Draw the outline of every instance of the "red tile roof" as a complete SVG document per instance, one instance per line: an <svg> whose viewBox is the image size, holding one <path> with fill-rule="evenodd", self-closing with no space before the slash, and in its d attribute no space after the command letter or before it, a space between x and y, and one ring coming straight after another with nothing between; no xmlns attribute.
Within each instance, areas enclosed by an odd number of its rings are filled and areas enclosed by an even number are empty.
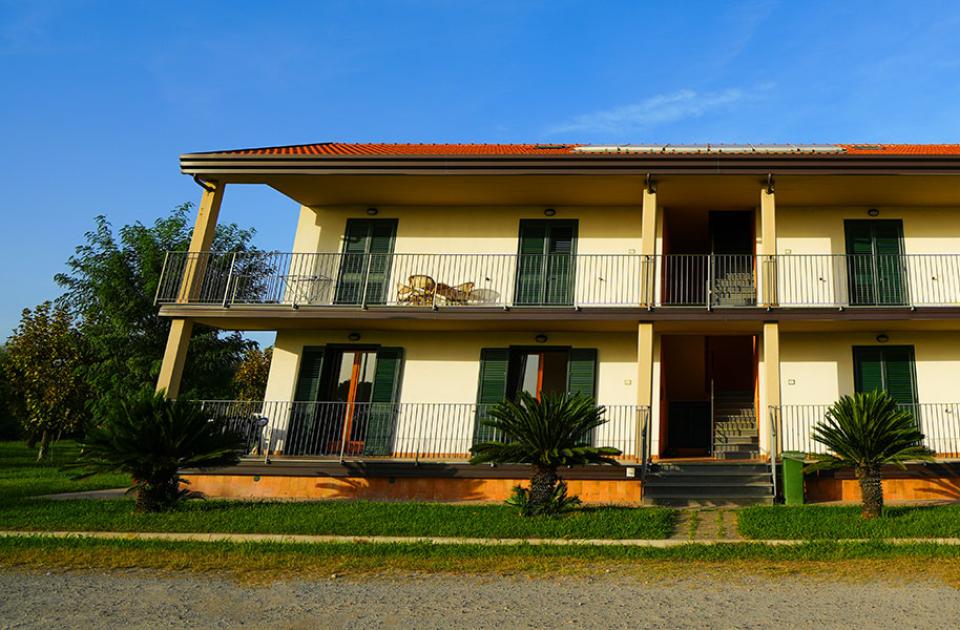
<svg viewBox="0 0 960 630"><path fill-rule="evenodd" d="M326 142L310 144L241 149L209 152L218 155L257 156L477 156L540 156L576 154L583 155L590 153L608 155L660 154L663 145L646 145L642 147L623 145L623 151L618 151L616 145L611 145L608 151L589 151L591 145L569 144L425 144L403 143L348 143ZM838 144L834 145L814 145L828 150L817 152L804 150L804 145L781 145L785 154L799 154L809 156L816 153L825 156L842 154L857 155L949 156L960 155L960 144ZM710 153L739 145L665 145L671 148L670 153ZM759 145L764 147L763 153L778 153L776 145ZM747 149L746 154L753 153Z"/></svg>

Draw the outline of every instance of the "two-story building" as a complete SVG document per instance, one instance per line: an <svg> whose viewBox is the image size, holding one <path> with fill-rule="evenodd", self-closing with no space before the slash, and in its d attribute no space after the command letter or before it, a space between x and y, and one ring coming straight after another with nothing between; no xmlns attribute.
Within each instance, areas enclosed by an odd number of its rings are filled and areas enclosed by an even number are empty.
<svg viewBox="0 0 960 630"><path fill-rule="evenodd" d="M467 466L470 446L490 433L480 422L491 405L518 393L583 392L605 406L608 421L591 439L622 450L622 466L567 470L571 489L588 500L613 501L750 498L768 500L775 491L775 465L782 450L817 451L810 429L839 395L882 388L911 409L942 464L916 467L888 482L895 498L960 496L950 458L960 453L960 204L960 145L747 145L656 146L323 144L183 154L180 168L204 188L189 252L169 252L157 296L161 314L173 321L158 386L176 397L193 322L229 329L277 331L265 402L207 401L211 413L265 425L251 429L251 458L235 469L190 477L195 489L226 496L501 498L527 473L516 467ZM292 253L209 252L225 191L236 185L268 185L301 204ZM810 493L821 498L849 497L856 487L839 476L811 480Z"/></svg>

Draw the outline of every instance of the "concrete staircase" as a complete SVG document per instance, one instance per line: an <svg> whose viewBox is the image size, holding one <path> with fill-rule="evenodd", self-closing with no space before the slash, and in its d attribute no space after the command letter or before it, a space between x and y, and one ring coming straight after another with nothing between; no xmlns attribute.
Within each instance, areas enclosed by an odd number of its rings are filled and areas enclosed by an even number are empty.
<svg viewBox="0 0 960 630"><path fill-rule="evenodd" d="M733 307L756 306L756 298L755 279L752 272L736 272L718 273L713 280L712 293L712 305L722 307Z"/></svg>
<svg viewBox="0 0 960 630"><path fill-rule="evenodd" d="M644 503L655 505L690 506L694 505L709 506L773 504L774 491L769 464L742 462L684 462L680 463L654 463L649 466L643 489Z"/></svg>
<svg viewBox="0 0 960 630"><path fill-rule="evenodd" d="M713 407L713 453L715 458L724 460L741 459L757 459L759 455L759 445L757 419L755 413L753 392L748 391L715 392Z"/></svg>

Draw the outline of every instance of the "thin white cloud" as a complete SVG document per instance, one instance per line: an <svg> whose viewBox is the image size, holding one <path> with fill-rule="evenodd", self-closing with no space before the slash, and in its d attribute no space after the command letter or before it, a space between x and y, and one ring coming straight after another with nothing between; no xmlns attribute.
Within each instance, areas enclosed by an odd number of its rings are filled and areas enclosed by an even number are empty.
<svg viewBox="0 0 960 630"><path fill-rule="evenodd" d="M575 132L588 133L607 133L614 134L646 129L659 125L702 116L710 112L722 110L753 97L753 94L734 88L715 92L699 92L689 89L683 89L672 93L655 95L637 103L579 115L548 129L548 133L554 134Z"/></svg>

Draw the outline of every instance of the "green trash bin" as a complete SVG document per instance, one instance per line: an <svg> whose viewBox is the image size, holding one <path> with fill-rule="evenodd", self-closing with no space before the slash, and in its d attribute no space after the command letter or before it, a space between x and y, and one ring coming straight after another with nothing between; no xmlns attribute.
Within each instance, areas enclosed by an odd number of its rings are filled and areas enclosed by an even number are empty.
<svg viewBox="0 0 960 630"><path fill-rule="evenodd" d="M803 470L805 453L794 451L786 451L781 454L782 459L783 481L783 494L786 505L802 505L804 502L804 485Z"/></svg>

